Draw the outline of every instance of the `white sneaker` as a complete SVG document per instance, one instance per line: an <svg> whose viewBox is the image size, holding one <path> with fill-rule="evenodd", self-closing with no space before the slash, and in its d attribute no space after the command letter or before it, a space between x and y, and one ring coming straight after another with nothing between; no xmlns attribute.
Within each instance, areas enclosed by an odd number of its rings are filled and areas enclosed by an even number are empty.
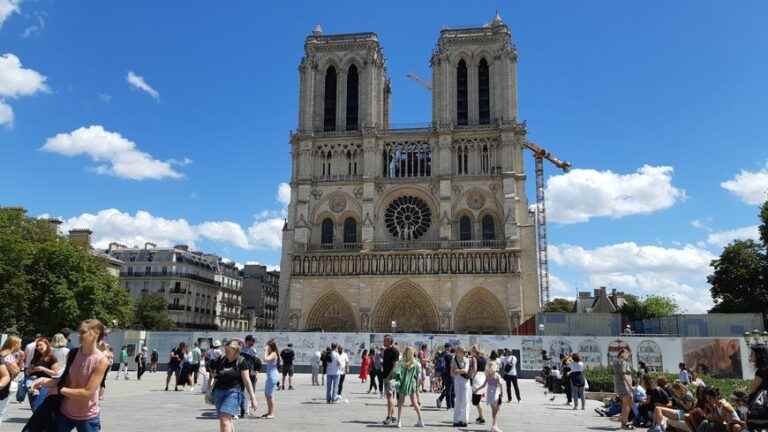
<svg viewBox="0 0 768 432"><path fill-rule="evenodd" d="M421 428L425 427L424 423L421 420L417 422L414 427Z"/></svg>
<svg viewBox="0 0 768 432"><path fill-rule="evenodd" d="M402 428L402 425L400 421L398 421L396 425L397 428Z"/></svg>

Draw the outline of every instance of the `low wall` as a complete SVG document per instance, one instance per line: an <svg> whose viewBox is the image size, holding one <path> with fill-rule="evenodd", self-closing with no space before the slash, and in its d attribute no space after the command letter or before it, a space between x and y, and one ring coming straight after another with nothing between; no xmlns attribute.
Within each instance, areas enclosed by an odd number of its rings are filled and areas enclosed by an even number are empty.
<svg viewBox="0 0 768 432"><path fill-rule="evenodd" d="M628 347L632 353L632 363L636 366L639 361L644 361L651 371L677 372L679 362L685 362L690 369L695 368L716 377L750 378L755 374L748 360L749 350L743 338L689 338L632 336L628 337L540 336L413 334L396 333L393 337L400 347L427 344L431 351L446 343L457 344L465 346L476 344L487 352L496 349L505 348L518 352L521 377L531 377L542 368L542 349L556 358L563 353L578 351L587 367L609 366L621 347ZM307 370L314 353L334 343L340 343L349 354L353 368L360 365L360 352L372 346L381 346L384 333L321 333L299 332L253 332L258 350L270 339L275 339L280 350L291 342L296 353L296 365L300 371ZM159 352L161 364L167 362L169 351L181 342L189 343L198 342L203 349L207 349L213 340L242 339L249 333L237 332L151 332L124 330L115 330L108 336L108 341L117 352L123 344L128 346L132 367L135 350L145 343L150 351L155 350ZM73 344L77 344L77 335L73 334Z"/></svg>

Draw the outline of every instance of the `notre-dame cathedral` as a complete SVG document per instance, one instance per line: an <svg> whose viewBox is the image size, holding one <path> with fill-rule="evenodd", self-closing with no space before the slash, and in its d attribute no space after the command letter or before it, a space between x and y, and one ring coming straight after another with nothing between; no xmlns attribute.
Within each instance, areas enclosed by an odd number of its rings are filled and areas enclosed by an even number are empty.
<svg viewBox="0 0 768 432"><path fill-rule="evenodd" d="M299 69L299 128L291 135L292 167L290 204L283 234L280 287L280 327L287 330L322 329L326 331L507 333L539 310L535 231L526 196L523 150L526 129L517 119L516 50L508 27L499 16L480 28L442 29L430 61L432 72L432 122L421 126L391 127L389 121L390 84L382 50L376 33L324 34L319 26L307 37Z"/></svg>

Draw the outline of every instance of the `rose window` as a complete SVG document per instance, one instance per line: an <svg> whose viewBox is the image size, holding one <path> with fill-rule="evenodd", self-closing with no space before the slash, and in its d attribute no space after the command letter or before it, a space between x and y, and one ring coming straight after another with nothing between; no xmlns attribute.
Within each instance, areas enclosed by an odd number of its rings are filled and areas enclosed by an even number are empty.
<svg viewBox="0 0 768 432"><path fill-rule="evenodd" d="M429 228L431 224L431 210L423 200L412 196L404 196L396 199L386 208L384 220L387 228L392 235L398 239L404 241L415 240L421 237Z"/></svg>

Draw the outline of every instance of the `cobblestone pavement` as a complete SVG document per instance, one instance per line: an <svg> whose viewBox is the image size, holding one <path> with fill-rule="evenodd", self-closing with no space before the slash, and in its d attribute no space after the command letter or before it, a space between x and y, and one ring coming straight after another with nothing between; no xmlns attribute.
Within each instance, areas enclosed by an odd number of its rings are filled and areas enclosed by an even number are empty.
<svg viewBox="0 0 768 432"><path fill-rule="evenodd" d="M105 432L151 431L156 432L177 432L218 431L218 424L213 407L204 404L203 397L199 392L163 392L165 374L146 374L141 381L135 381L135 373L130 380L115 380L112 374L107 383L107 393L102 405L102 425ZM270 420L251 418L241 419L236 422L237 432L253 430L305 431L360 431L386 427L381 424L385 414L386 402L377 395L367 394L368 384L361 384L357 376L349 376L344 386L344 402L334 405L326 405L323 388L312 387L309 374L299 374L296 378L295 390L277 392L277 418ZM558 395L554 403L545 397L541 386L530 380L520 380L523 403L504 404L500 417L500 427L505 431L555 432L596 430L601 431L618 429L618 423L597 416L592 410L600 404L588 400L586 411L574 411L567 407L563 395ZM452 429L452 411L436 408L434 394L422 394L426 427L431 430ZM19 431L31 413L27 403L18 404L14 400L10 405L0 431ZM416 416L412 408L405 407L403 424L404 429L411 429L416 422ZM266 404L263 398L263 374L257 386L257 395L259 403L259 415L266 411ZM461 430L480 431L489 429L489 423L485 425L472 424ZM486 419L490 422L490 411L483 400ZM470 420L478 417L474 406L470 413Z"/></svg>

